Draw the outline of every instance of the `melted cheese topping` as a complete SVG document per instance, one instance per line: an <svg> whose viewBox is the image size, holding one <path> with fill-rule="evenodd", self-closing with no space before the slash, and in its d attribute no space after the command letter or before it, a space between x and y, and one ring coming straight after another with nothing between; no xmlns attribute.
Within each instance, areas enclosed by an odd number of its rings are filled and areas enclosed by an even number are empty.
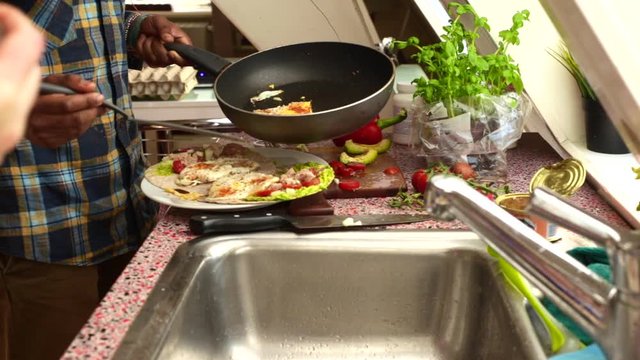
<svg viewBox="0 0 640 360"><path fill-rule="evenodd" d="M178 197L181 199L191 201L196 201L203 197L203 195L193 192L189 192L181 189L165 188L164 189L165 191Z"/></svg>
<svg viewBox="0 0 640 360"><path fill-rule="evenodd" d="M270 185L278 181L279 177L267 174L256 172L249 172L249 173L233 175L216 182L210 188L208 197L212 199L222 199L226 198L239 199L243 199L256 192L266 188Z"/></svg>
<svg viewBox="0 0 640 360"><path fill-rule="evenodd" d="M257 162L251 160L239 158L217 158L219 159L194 164L187 167L179 174L176 184L184 186L190 186L205 183L211 183L229 175L246 173L257 169L259 165Z"/></svg>
<svg viewBox="0 0 640 360"><path fill-rule="evenodd" d="M259 109L253 111L261 114L274 115L299 115L312 113L312 106L310 101L303 101L301 102L292 102L286 105L282 105L277 107L264 109Z"/></svg>

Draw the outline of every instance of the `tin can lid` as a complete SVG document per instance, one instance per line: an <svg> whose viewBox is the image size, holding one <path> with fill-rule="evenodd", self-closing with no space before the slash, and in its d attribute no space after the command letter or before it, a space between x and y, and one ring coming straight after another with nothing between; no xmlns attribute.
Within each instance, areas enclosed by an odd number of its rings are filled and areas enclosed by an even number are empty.
<svg viewBox="0 0 640 360"><path fill-rule="evenodd" d="M572 196L584 184L586 177L586 171L581 162L576 159L570 158L542 168L535 173L530 183L530 191L541 186L548 188L564 196Z"/></svg>
<svg viewBox="0 0 640 360"><path fill-rule="evenodd" d="M499 196L495 199L495 203L509 212L513 215L521 218L526 216L526 212L525 209L528 204L531 197L531 193L507 193Z"/></svg>

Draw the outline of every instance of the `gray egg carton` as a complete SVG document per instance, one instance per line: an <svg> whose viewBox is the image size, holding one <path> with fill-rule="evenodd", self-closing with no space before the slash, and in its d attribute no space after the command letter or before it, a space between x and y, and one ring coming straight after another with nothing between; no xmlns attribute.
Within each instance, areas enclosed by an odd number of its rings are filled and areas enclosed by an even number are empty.
<svg viewBox="0 0 640 360"><path fill-rule="evenodd" d="M162 68L155 68L147 67L140 70L136 70L130 69L128 73L130 94L134 99L153 100L178 100L188 93L198 84L197 77L197 70L190 66L183 67L176 65L172 65Z"/></svg>

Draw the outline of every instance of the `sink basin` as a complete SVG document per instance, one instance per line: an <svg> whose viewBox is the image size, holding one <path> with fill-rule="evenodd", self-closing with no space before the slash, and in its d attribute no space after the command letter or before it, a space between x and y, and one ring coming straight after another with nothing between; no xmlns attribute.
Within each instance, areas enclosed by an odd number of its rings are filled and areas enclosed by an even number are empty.
<svg viewBox="0 0 640 360"><path fill-rule="evenodd" d="M528 318L522 299L506 286L493 260L486 252L486 246L474 233L457 231L352 231L301 235L284 232L272 232L203 238L181 246L168 265L115 355L116 359L422 359L510 359L546 359Z"/></svg>

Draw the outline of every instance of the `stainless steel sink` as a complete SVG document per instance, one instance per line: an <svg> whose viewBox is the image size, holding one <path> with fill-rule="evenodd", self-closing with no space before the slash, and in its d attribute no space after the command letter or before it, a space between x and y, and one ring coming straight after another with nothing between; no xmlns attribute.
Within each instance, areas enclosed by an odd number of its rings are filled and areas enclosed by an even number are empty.
<svg viewBox="0 0 640 360"><path fill-rule="evenodd" d="M520 297L505 285L491 257L486 254L486 245L470 232L448 231L355 231L305 235L277 232L206 238L183 245L174 256L116 352L116 359L388 359L544 359L544 353L535 336Z"/></svg>

